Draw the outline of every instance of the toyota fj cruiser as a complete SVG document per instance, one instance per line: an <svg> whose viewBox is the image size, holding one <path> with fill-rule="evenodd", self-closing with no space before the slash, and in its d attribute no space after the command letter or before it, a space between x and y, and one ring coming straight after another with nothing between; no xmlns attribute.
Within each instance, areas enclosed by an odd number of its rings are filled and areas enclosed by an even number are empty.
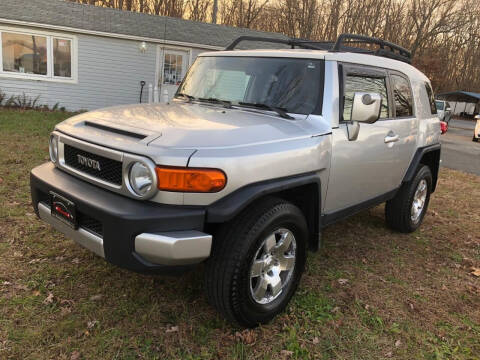
<svg viewBox="0 0 480 360"><path fill-rule="evenodd" d="M37 215L70 238L113 264L139 272L181 271L200 263L205 262L205 286L209 302L228 319L244 326L266 323L285 308L298 286L304 268L307 251L319 248L323 227L361 210L386 202L385 211L386 223L399 232L414 232L422 222L437 181L440 153L440 124L430 83L427 77L410 64L410 52L394 44L375 38L344 34L334 43L241 37L224 51L204 53L197 58L169 104L144 104L114 107L80 114L57 125L50 138L50 162L31 171L31 195ZM232 51L239 42L251 40L287 44L292 49Z"/></svg>

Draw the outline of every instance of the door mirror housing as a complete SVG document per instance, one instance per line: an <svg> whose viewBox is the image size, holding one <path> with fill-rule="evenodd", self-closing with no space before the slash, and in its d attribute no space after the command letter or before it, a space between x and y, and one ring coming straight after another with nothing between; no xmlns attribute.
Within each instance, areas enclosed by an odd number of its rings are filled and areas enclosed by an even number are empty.
<svg viewBox="0 0 480 360"><path fill-rule="evenodd" d="M377 93L355 92L352 107L351 117L351 121L357 122L372 123L376 122L380 118L380 114L382 101L381 95Z"/></svg>

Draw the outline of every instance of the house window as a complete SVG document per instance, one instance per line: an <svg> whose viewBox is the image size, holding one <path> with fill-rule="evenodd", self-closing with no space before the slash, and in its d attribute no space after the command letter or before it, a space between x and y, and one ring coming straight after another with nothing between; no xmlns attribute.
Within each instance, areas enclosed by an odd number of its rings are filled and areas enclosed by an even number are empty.
<svg viewBox="0 0 480 360"><path fill-rule="evenodd" d="M178 85L180 84L183 78L184 71L183 66L184 59L182 54L179 54L166 52L164 58L164 71L163 84Z"/></svg>
<svg viewBox="0 0 480 360"><path fill-rule="evenodd" d="M53 48L54 70L54 76L64 77L71 78L71 40L55 38L53 38Z"/></svg>
<svg viewBox="0 0 480 360"><path fill-rule="evenodd" d="M39 36L13 33L3 32L2 39L3 71L30 74L43 75L47 75L47 38L43 36Z"/></svg>
<svg viewBox="0 0 480 360"><path fill-rule="evenodd" d="M22 32L15 30L4 30L0 28L0 75L9 77L33 79L38 80L70 81L74 80L74 60L73 37L68 37L58 36L40 32Z"/></svg>

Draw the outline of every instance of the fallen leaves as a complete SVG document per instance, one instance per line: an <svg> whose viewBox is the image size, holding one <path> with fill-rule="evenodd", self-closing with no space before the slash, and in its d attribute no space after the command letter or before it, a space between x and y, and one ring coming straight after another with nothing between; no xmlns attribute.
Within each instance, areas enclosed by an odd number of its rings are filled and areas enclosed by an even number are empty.
<svg viewBox="0 0 480 360"><path fill-rule="evenodd" d="M177 332L179 331L179 327L177 326L171 326L167 327L167 328L165 332L168 333L172 333Z"/></svg>
<svg viewBox="0 0 480 360"><path fill-rule="evenodd" d="M293 351L285 350L281 350L280 354L281 352L281 356L282 355L285 357L289 357L293 355Z"/></svg>
<svg viewBox="0 0 480 360"><path fill-rule="evenodd" d="M348 279L344 279L340 278L342 279L338 279L338 283L341 285L346 285L349 281Z"/></svg>
<svg viewBox="0 0 480 360"><path fill-rule="evenodd" d="M80 359L80 352L76 351L75 351L71 354L70 359L71 360L76 360Z"/></svg>
<svg viewBox="0 0 480 360"><path fill-rule="evenodd" d="M93 321L89 321L87 324L87 328L90 329L91 329L100 323L98 322L100 321L94 320Z"/></svg>
<svg viewBox="0 0 480 360"><path fill-rule="evenodd" d="M476 277L480 277L480 268L472 267L469 269L471 270L470 274Z"/></svg>
<svg viewBox="0 0 480 360"><path fill-rule="evenodd" d="M256 332L253 330L246 329L241 332L236 332L235 334L235 338L239 341L243 342L245 344L250 345L255 343L257 336Z"/></svg>
<svg viewBox="0 0 480 360"><path fill-rule="evenodd" d="M46 305L53 303L54 297L53 293L50 292L47 297L43 300L43 304Z"/></svg>
<svg viewBox="0 0 480 360"><path fill-rule="evenodd" d="M94 295L89 298L90 301L98 301L102 299L102 295L100 294L96 294L98 295Z"/></svg>

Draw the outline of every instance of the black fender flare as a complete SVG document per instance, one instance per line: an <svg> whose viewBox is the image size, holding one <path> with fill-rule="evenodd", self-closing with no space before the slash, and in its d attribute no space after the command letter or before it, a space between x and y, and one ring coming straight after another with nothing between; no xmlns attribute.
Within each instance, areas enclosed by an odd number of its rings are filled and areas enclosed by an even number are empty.
<svg viewBox="0 0 480 360"><path fill-rule="evenodd" d="M426 154L430 157L428 165L430 165L431 170L433 179L432 188L432 192L436 191L435 190L438 178L438 175L440 164L441 144L439 143L424 147L418 148L415 153L404 177L402 183L408 182L412 180L419 166L422 162L422 159L424 159Z"/></svg>
<svg viewBox="0 0 480 360"><path fill-rule="evenodd" d="M307 221L310 232L309 246L311 250L316 251L320 245L321 221L321 182L317 173L311 172L298 175L253 183L236 190L223 198L206 207L206 223L227 223L248 206L264 196L273 195L277 195L295 203L301 207ZM302 199L299 205L297 198L293 199L290 197L293 192ZM301 192L296 192L301 189Z"/></svg>

